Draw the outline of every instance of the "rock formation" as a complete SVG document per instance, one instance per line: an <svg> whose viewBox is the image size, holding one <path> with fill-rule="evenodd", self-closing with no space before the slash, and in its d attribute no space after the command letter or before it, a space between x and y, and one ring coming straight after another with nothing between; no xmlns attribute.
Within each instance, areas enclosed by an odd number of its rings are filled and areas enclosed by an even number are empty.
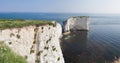
<svg viewBox="0 0 120 63"><path fill-rule="evenodd" d="M72 31L77 30L89 30L89 17L87 16L76 16L78 17L73 17L69 18L65 23L64 21L64 32Z"/></svg>
<svg viewBox="0 0 120 63"><path fill-rule="evenodd" d="M34 26L35 25L31 26L28 26L20 28L16 28L8 29L0 30L0 41L4 41L13 51L22 56L26 58L28 63L64 63L64 61L62 53L59 42L60 42L59 39L61 37L62 29L60 24L56 23L56 26L50 25Z"/></svg>
<svg viewBox="0 0 120 63"><path fill-rule="evenodd" d="M16 28L6 29L0 30L0 41L5 42L5 44L9 46L14 52L26 58L27 62L30 63L64 63L64 59L62 53L60 45L60 40L62 33L62 28L60 24L55 22L52 22L56 25L43 25L39 26L37 25L25 26L21 28ZM80 30L89 30L89 17L83 16L80 16L76 17L72 17L68 19L65 23L64 28L63 28L65 32L69 31Z"/></svg>

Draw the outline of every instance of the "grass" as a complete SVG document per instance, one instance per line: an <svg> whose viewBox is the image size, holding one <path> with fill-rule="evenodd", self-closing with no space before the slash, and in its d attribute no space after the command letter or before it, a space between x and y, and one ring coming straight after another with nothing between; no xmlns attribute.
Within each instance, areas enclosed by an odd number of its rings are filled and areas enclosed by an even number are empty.
<svg viewBox="0 0 120 63"><path fill-rule="evenodd" d="M16 19L0 19L0 29L13 28L19 28L25 26L34 25L39 26L49 24L49 25L53 25L54 27L55 24L49 21L37 20L30 20Z"/></svg>
<svg viewBox="0 0 120 63"><path fill-rule="evenodd" d="M18 55L12 51L11 50L10 48L6 46L3 42L0 42L0 63L27 63L26 59L25 58Z"/></svg>
<svg viewBox="0 0 120 63"><path fill-rule="evenodd" d="M83 18L84 17L89 18L89 16L75 16L72 18L80 17L78 18Z"/></svg>

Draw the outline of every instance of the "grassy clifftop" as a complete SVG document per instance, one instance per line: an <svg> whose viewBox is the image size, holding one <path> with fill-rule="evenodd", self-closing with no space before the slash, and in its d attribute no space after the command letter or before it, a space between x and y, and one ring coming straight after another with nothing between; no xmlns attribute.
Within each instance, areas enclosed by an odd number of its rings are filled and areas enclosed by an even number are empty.
<svg viewBox="0 0 120 63"><path fill-rule="evenodd" d="M89 18L89 16L73 16L73 18Z"/></svg>
<svg viewBox="0 0 120 63"><path fill-rule="evenodd" d="M26 26L33 25L37 25L37 26L49 24L50 25L54 25L56 23L53 23L50 21L36 20L30 20L16 19L12 20L14 19L0 19L0 29L11 28L16 28Z"/></svg>
<svg viewBox="0 0 120 63"><path fill-rule="evenodd" d="M0 63L27 63L26 58L24 57L22 57L18 55L12 51L11 50L10 48L6 46L3 42L0 42Z"/></svg>

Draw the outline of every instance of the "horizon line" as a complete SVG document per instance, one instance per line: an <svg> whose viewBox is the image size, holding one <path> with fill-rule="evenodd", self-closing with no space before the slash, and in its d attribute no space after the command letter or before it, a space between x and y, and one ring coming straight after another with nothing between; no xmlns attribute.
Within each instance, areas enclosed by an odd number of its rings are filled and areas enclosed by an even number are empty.
<svg viewBox="0 0 120 63"><path fill-rule="evenodd" d="M72 14L78 14L76 13L81 14L120 14L120 13L94 13L82 12L26 12L28 11L24 12L13 12L9 11L11 12L0 12L1 13L59 13L63 14L61 13Z"/></svg>

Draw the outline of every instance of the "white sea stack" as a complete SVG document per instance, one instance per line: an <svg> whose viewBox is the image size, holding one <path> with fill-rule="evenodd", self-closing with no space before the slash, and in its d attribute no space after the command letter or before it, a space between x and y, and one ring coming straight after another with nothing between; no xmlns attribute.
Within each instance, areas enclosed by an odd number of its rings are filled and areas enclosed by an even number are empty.
<svg viewBox="0 0 120 63"><path fill-rule="evenodd" d="M77 17L72 17L67 20L64 24L64 32L73 31L83 30L87 30L88 32L89 28L89 17L87 16L75 16Z"/></svg>

